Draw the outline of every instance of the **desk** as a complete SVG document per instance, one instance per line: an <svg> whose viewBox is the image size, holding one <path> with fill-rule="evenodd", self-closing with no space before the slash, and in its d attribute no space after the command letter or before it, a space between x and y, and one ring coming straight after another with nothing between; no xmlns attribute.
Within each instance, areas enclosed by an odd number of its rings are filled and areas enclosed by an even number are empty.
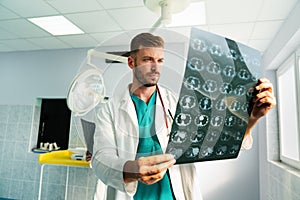
<svg viewBox="0 0 300 200"><path fill-rule="evenodd" d="M39 189L38 200L41 200L42 186L43 176L44 166L47 165L54 165L67 166L66 188L65 191L65 199L67 199L67 194L69 170L69 166L74 167L90 167L90 163L86 161L76 160L72 160L71 158L72 152L68 150L63 150L59 151L56 151L47 153L39 154L38 157L38 161L41 165L42 163L40 176Z"/></svg>

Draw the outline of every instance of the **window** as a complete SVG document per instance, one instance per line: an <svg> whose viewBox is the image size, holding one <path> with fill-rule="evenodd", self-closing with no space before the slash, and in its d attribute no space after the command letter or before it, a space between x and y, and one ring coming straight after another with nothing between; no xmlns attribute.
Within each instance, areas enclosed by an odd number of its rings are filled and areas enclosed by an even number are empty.
<svg viewBox="0 0 300 200"><path fill-rule="evenodd" d="M299 130L300 115L299 113L300 109L299 105L300 101L300 86L299 88L300 80L299 72L300 50L288 58L277 71L278 104L279 116L279 123L280 145L280 157L281 161L299 169L300 169L300 128Z"/></svg>

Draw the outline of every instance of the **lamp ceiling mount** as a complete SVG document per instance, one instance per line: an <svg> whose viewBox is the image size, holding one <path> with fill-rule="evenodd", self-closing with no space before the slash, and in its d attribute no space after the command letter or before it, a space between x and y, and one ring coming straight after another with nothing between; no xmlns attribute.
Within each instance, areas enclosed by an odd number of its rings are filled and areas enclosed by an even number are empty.
<svg viewBox="0 0 300 200"><path fill-rule="evenodd" d="M189 4L189 0L144 0L144 5L150 10L158 14L162 13L161 12L161 8L165 8L166 9L172 14L174 14L183 11Z"/></svg>
<svg viewBox="0 0 300 200"><path fill-rule="evenodd" d="M160 14L160 17L154 25L153 25L151 30L149 31L152 32L157 28L162 25L170 24L172 20L172 14L178 13L184 10L189 4L189 0L144 0L144 5L150 10L155 13Z"/></svg>

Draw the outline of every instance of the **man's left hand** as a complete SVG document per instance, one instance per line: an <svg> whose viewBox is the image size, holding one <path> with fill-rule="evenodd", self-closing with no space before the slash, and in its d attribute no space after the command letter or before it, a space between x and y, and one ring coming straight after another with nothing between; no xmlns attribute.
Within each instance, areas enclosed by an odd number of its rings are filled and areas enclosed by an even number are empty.
<svg viewBox="0 0 300 200"><path fill-rule="evenodd" d="M272 108L276 106L276 99L273 92L273 86L271 82L267 79L266 78L262 78L258 80L258 83L255 87L255 89L259 92L253 98L253 108L250 117L252 120L256 121L260 118L268 113Z"/></svg>

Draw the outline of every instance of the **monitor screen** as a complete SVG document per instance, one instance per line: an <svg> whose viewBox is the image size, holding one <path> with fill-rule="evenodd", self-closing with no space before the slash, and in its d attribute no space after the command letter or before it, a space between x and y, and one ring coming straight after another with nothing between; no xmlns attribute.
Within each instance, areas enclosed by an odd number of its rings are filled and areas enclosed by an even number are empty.
<svg viewBox="0 0 300 200"><path fill-rule="evenodd" d="M56 143L59 150L64 150L68 149L69 138L70 124L71 116L71 112L67 105L65 98L59 99L52 99L42 99L40 119L37 146L38 148L43 144L47 143L52 144Z"/></svg>

